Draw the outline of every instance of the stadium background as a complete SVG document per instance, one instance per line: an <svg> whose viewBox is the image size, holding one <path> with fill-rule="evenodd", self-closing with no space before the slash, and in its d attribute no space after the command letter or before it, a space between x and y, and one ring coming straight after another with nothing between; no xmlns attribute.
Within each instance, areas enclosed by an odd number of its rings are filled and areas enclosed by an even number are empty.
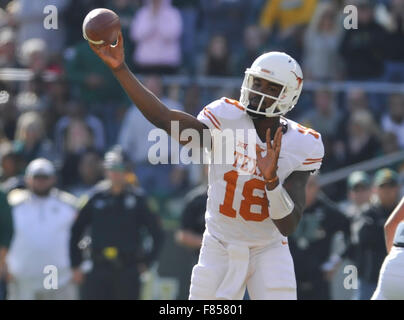
<svg viewBox="0 0 404 320"><path fill-rule="evenodd" d="M85 15L93 8L104 7L114 10L121 17L128 64L147 86L169 106L182 109L196 116L208 102L223 96L238 99L244 71L260 53L272 50L285 51L295 58L303 68L304 89L298 104L287 116L322 133L326 151L319 179L323 191L330 199L339 204L347 200L346 178L355 170L364 170L372 175L378 168L389 167L399 172L402 195L404 190L404 119L398 124L391 120L393 113L404 113L404 0L355 1L319 0L284 1L272 0L181 0L165 1L163 8L174 22L166 24L166 33L171 34L170 47L161 58L157 54L152 68L143 64L148 55L147 47L135 53L142 45L142 37L136 29L137 24L149 23L137 14L150 1L132 0L88 0L84 1L62 0L0 0L0 148L2 189L7 192L24 183L22 178L26 164L37 157L45 157L53 161L58 170L58 186L78 196L85 194L102 176L102 155L115 143L121 143L131 156L140 185L148 192L150 207L162 218L167 236L165 246L158 262L150 272L144 275L144 298L186 299L186 274L194 260L189 250L178 245L173 238L178 228L185 194L204 179L201 166L170 165L155 167L147 163L147 126L138 125L145 121L135 110L109 71L91 51L82 37L81 24ZM46 30L43 26L43 7L53 3L58 9L58 30ZM344 29L344 6L355 4L359 11L358 31ZM333 298L350 298L351 294L342 288L342 268L334 279ZM363 32L356 42L352 40L359 33Z"/></svg>

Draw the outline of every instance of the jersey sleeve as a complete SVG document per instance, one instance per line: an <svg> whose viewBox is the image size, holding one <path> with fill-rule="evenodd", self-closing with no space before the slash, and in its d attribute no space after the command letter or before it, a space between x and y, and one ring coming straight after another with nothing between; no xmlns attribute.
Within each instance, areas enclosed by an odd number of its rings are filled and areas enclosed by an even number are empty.
<svg viewBox="0 0 404 320"><path fill-rule="evenodd" d="M309 145L308 144L306 149L307 151L301 159L300 163L296 171L316 171L320 169L324 155L324 146L320 134L318 134L318 138L315 138L314 142ZM312 138L311 141L313 141Z"/></svg>
<svg viewBox="0 0 404 320"><path fill-rule="evenodd" d="M220 130L222 130L222 122L219 115L221 107L221 102L220 100L216 100L203 108L200 112L197 117L197 119L206 125L211 131L215 129Z"/></svg>
<svg viewBox="0 0 404 320"><path fill-rule="evenodd" d="M245 111L243 106L237 101L224 97L212 102L201 110L197 117L197 119L206 125L210 129L211 133L218 132L217 130L221 131L227 128L231 128L235 122L243 115Z"/></svg>

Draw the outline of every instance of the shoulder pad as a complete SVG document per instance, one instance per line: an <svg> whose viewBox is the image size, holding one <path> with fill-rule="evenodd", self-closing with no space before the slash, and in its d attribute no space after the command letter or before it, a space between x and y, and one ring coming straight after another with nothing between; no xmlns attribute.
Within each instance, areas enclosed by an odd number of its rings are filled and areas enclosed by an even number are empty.
<svg viewBox="0 0 404 320"><path fill-rule="evenodd" d="M294 121L287 119L288 123L288 131L292 135L288 142L291 149L296 151L295 154L300 162L300 166L297 170L303 171L307 171L318 170L321 166L322 160L324 156L324 146L322 141L321 134L312 129L305 127Z"/></svg>
<svg viewBox="0 0 404 320"><path fill-rule="evenodd" d="M220 100L224 101L226 104L231 105L232 105L238 109L242 111L245 111L245 107L238 101L233 99L225 98L227 97L222 97Z"/></svg>
<svg viewBox="0 0 404 320"><path fill-rule="evenodd" d="M210 128L213 129L215 128L221 130L226 128L227 120L234 120L239 118L245 115L244 108L238 101L229 99L223 97L223 98L216 100L212 102L202 109L197 118L204 123Z"/></svg>
<svg viewBox="0 0 404 320"><path fill-rule="evenodd" d="M29 191L25 189L15 189L11 191L10 191L7 197L8 201L11 206L16 206L22 203L30 198L30 191Z"/></svg>
<svg viewBox="0 0 404 320"><path fill-rule="evenodd" d="M215 111L218 116L224 119L236 119L242 116L246 115L245 110L245 109L241 104L239 101L231 99L224 97L223 96L220 100L216 100L221 103L216 104L217 106ZM207 109L209 106L208 104ZM214 103L217 101L213 102Z"/></svg>

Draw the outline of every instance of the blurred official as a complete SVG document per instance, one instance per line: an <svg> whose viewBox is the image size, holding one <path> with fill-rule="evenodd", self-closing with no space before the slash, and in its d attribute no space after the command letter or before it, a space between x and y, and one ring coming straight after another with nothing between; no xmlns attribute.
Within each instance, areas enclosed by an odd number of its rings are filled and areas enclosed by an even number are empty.
<svg viewBox="0 0 404 320"><path fill-rule="evenodd" d="M188 295L191 275L192 273L192 267L197 264L203 237L203 234L205 230L205 218L207 195L207 184L201 184L190 191L185 197L185 206L181 218L181 223L180 228L175 235L177 243L189 249L190 255L189 254L190 262L189 268L183 275L182 280L186 280L181 283L182 287L186 288L186 292Z"/></svg>
<svg viewBox="0 0 404 320"><path fill-rule="evenodd" d="M26 170L25 178L27 190L16 189L9 193L9 202L12 207L12 212L14 227L14 234L7 257L8 277L8 299L46 300L55 299L76 299L76 293L75 287L71 282L71 276L69 256L69 244L70 230L77 212L76 205L76 197L54 188L56 180L55 169L50 161L42 158L31 161ZM56 267L57 272L55 280L57 288L45 286L49 266L52 268Z"/></svg>
<svg viewBox="0 0 404 320"><path fill-rule="evenodd" d="M372 191L371 186L371 180L369 176L366 172L362 171L355 171L348 176L347 183L348 192L347 196L347 200L341 204L340 209L352 222L360 218L361 214L369 208L371 195Z"/></svg>
<svg viewBox="0 0 404 320"><path fill-rule="evenodd" d="M295 268L297 284L297 294L298 300L327 300L331 299L330 292L330 283L338 268L345 252L332 252L332 242L336 233L340 231L344 233L344 238L346 246L345 251L349 244L349 219L338 210L337 206L320 191L316 176L310 176L306 186L306 208L297 229L289 239L290 250L295 263Z"/></svg>
<svg viewBox="0 0 404 320"><path fill-rule="evenodd" d="M139 188L128 182L127 178L130 171L130 166L126 156L120 147L116 146L105 155L104 164L106 176L106 180L98 184L87 200L82 204L78 218L73 224L70 251L75 283L80 283L84 280L82 295L82 299L138 299L140 288L140 274L155 261L163 243L163 232L159 220L148 210L145 197ZM78 246L84 232L90 226L91 246L91 260L93 264L93 268L85 278L80 268L82 260L82 253ZM145 232L152 237L152 244L147 251L143 242Z"/></svg>
<svg viewBox="0 0 404 320"><path fill-rule="evenodd" d="M184 200L185 204L181 217L181 224L179 229L176 233L176 241L180 244L192 250L193 251L196 262L199 256L199 252L202 244L203 233L205 232L205 222L206 202L208 198L207 192L208 176L208 166L204 166L201 171L202 175L202 180L199 185L187 193Z"/></svg>
<svg viewBox="0 0 404 320"><path fill-rule="evenodd" d="M386 256L386 250L384 238L384 226L389 216L399 201L399 192L398 175L395 171L385 168L377 171L374 178L375 198L369 209L362 214L361 218L357 221L357 225L354 229L355 237L358 241L355 261L358 265L359 287L358 293L355 299L366 300L370 299L376 288L378 279L379 271Z"/></svg>

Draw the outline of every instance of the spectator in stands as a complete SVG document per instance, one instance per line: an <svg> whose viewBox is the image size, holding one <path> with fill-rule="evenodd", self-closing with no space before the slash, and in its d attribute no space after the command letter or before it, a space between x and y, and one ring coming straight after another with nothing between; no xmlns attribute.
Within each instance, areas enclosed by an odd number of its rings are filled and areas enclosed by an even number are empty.
<svg viewBox="0 0 404 320"><path fill-rule="evenodd" d="M54 124L51 118L57 114L51 104L49 93L47 89L48 84L45 79L44 74L36 73L33 78L22 86L20 91L16 97L16 107L19 113L24 113L30 111L38 112L42 120L44 128L45 133L48 137L54 135L51 129Z"/></svg>
<svg viewBox="0 0 404 320"><path fill-rule="evenodd" d="M21 52L20 57L22 65L29 68L34 74L40 74L45 71L48 66L49 62L49 57L48 46L49 44L42 39L38 38L32 38L26 40L22 43L20 48Z"/></svg>
<svg viewBox="0 0 404 320"><path fill-rule="evenodd" d="M21 155L12 150L11 146L8 150L6 150L0 154L1 158L1 169L0 184L0 188L7 193L14 189L19 188L23 188L24 186L23 170L25 165Z"/></svg>
<svg viewBox="0 0 404 320"><path fill-rule="evenodd" d="M16 48L15 39L15 35L14 31L10 28L3 28L0 32L0 68L15 68L20 66L17 60Z"/></svg>
<svg viewBox="0 0 404 320"><path fill-rule="evenodd" d="M386 155L398 152L403 149L399 146L398 139L396 133L387 131L388 132L382 132L381 139L381 146L382 150L381 151L381 155Z"/></svg>
<svg viewBox="0 0 404 320"><path fill-rule="evenodd" d="M84 121L90 130L92 135L94 139L94 146L96 150L100 152L104 151L105 147L104 130L103 125L99 119L88 112L88 110L81 101L70 100L66 105L66 115L59 119L60 120L56 123L55 134L55 142L57 146L60 153L63 153L65 149L65 145L66 129L70 126L71 122L77 120Z"/></svg>
<svg viewBox="0 0 404 320"><path fill-rule="evenodd" d="M343 232L347 248L349 244L350 234L349 225L349 221L338 209L337 205L325 196L321 191L315 176L311 176L306 186L306 208L298 227L289 240L290 248L295 264L298 300L327 300L331 299L330 282L335 274L345 253L332 251L332 241L337 232Z"/></svg>
<svg viewBox="0 0 404 320"><path fill-rule="evenodd" d="M304 126L313 127L324 136L334 136L336 132L341 119L341 113L340 109L336 107L334 94L330 91L326 89L321 89L314 92L314 101L315 109L310 111L303 115L299 122Z"/></svg>
<svg viewBox="0 0 404 320"><path fill-rule="evenodd" d="M342 41L339 49L344 61L346 77L350 80L380 80L384 70L384 63L385 47L384 42L387 37L386 30L375 21L374 16L374 10L373 6L369 0L356 0L352 3L358 7L358 29L349 29L344 31Z"/></svg>
<svg viewBox="0 0 404 320"><path fill-rule="evenodd" d="M336 137L332 136L323 136L322 139L324 146L325 150L325 154L323 158L323 164L321 168L321 172L330 172L335 170L341 167L342 162L344 161L344 157L339 154L338 145L339 143ZM329 188L334 186L331 184L325 187L327 189L326 193L329 194L328 189ZM332 199L335 201L338 199L334 198Z"/></svg>
<svg viewBox="0 0 404 320"><path fill-rule="evenodd" d="M265 51L262 30L256 25L250 25L246 27L243 33L243 47L240 53L237 58L234 74L239 75L244 74L245 70L251 66L256 57L260 55Z"/></svg>
<svg viewBox="0 0 404 320"><path fill-rule="evenodd" d="M106 147L116 142L116 138L118 133L121 119L119 117L121 109L126 109L129 104L126 96L113 75L108 69L103 62L98 59L94 59L94 54L86 41L81 41L74 47L67 50L65 55L66 59L66 69L67 77L71 85L71 91L77 94L75 98L81 100L89 108L89 112L97 117L102 121L105 131Z"/></svg>
<svg viewBox="0 0 404 320"><path fill-rule="evenodd" d="M67 113L66 106L69 99L70 94L70 87L64 74L61 76L57 76L46 83L46 88L48 103L48 107L43 114L47 129L47 133L51 136L53 136L55 131L55 127L59 119Z"/></svg>
<svg viewBox="0 0 404 320"><path fill-rule="evenodd" d="M182 64L185 68L188 73L194 74L196 70L195 65L197 52L198 36L198 27L199 9L201 0L173 0L173 5L178 8L181 14L183 27L182 38L181 42L183 62Z"/></svg>
<svg viewBox="0 0 404 320"><path fill-rule="evenodd" d="M364 111L358 111L353 113L348 120L346 128L346 132L340 132L339 136L343 139L342 145L343 147L340 151L339 157L343 158L344 165L348 165L371 159L379 154L380 148L380 143L379 139L380 135L380 130L374 120L370 112Z"/></svg>
<svg viewBox="0 0 404 320"><path fill-rule="evenodd" d="M209 76L231 76L231 57L228 45L227 40L224 36L220 35L214 35L211 39L207 49L205 65L204 71L203 73Z"/></svg>
<svg viewBox="0 0 404 320"><path fill-rule="evenodd" d="M6 194L0 191L0 300L5 300L6 296L6 261L6 257L12 238L14 230L13 229L13 224L11 210L7 200Z"/></svg>
<svg viewBox="0 0 404 320"><path fill-rule="evenodd" d="M47 0L39 0L35 1L27 0L19 0L18 3L17 10L14 14L13 19L18 26L18 33L17 40L19 46L28 39L39 38L43 40L48 46L48 50L50 54L61 54L64 48L66 37L66 29L64 21L64 16L63 14L70 0L53 0L51 3ZM48 29L44 27L44 20L46 16L44 13L44 9L49 3L57 7L57 29ZM55 19L53 19L53 23L55 23Z"/></svg>
<svg viewBox="0 0 404 320"><path fill-rule="evenodd" d="M26 163L27 163L37 158L45 158L54 161L58 159L52 142L46 137L44 125L39 113L32 111L22 114L18 119L14 143L14 150L21 155Z"/></svg>
<svg viewBox="0 0 404 320"><path fill-rule="evenodd" d="M369 176L366 172L362 171L355 171L349 175L347 180L348 194L347 200L340 205L340 209L351 221L359 218L363 212L369 208L372 191L371 186L371 181Z"/></svg>
<svg viewBox="0 0 404 320"><path fill-rule="evenodd" d="M375 103L375 101L379 103L380 97L376 94L370 92L366 92L360 88L348 88L348 89L345 95L346 103L344 110L344 114L343 119L350 118L352 114L353 114L357 111L361 111L370 112L375 119L379 119L381 115L382 108L380 108L380 105ZM341 126L340 130L345 130L341 127L346 127L346 123L341 122Z"/></svg>
<svg viewBox="0 0 404 320"><path fill-rule="evenodd" d="M64 186L69 186L78 182L79 180L79 175L78 166L80 158L88 149L96 149L94 142L95 140L94 133L84 120L80 119L72 119L69 123L65 130L62 155L62 159L61 179Z"/></svg>
<svg viewBox="0 0 404 320"><path fill-rule="evenodd" d="M67 191L78 197L82 196L89 193L92 188L102 179L103 170L102 165L102 159L99 153L93 150L89 150L82 154L79 160L78 167L78 180L74 181L72 185L66 188Z"/></svg>
<svg viewBox="0 0 404 320"><path fill-rule="evenodd" d="M317 0L302 0L298 1L290 0L283 1L279 0L267 0L263 8L260 19L260 24L262 28L270 29L274 27L274 25L278 24L282 35L283 34L289 32L294 28L298 26L308 24L310 21L315 11L317 4Z"/></svg>
<svg viewBox="0 0 404 320"><path fill-rule="evenodd" d="M347 116L352 113L354 113L358 110L371 111L369 108L369 102L368 97L365 91L361 89L355 88L351 88L353 89L348 89L346 96L347 101L346 114Z"/></svg>
<svg viewBox="0 0 404 320"><path fill-rule="evenodd" d="M202 103L201 98L201 88L195 83L191 83L186 89L186 90L184 94L184 111L195 116L200 112L201 107Z"/></svg>
<svg viewBox="0 0 404 320"><path fill-rule="evenodd" d="M303 68L305 79L322 80L335 80L341 77L341 62L338 53L338 47L342 31L342 28L337 10L332 2L325 2L319 4L314 16L305 32L304 45Z"/></svg>
<svg viewBox="0 0 404 320"><path fill-rule="evenodd" d="M386 43L387 50L387 54L385 67L385 71L383 79L387 81L404 82L404 0L392 0L390 8L391 22L391 29L388 36Z"/></svg>
<svg viewBox="0 0 404 320"><path fill-rule="evenodd" d="M9 300L35 300L76 299L75 287L71 284L71 277L69 257L69 244L70 230L77 212L76 207L76 199L70 194L54 188L56 181L56 173L53 164L48 160L42 158L33 160L28 166L25 174L27 190L15 189L9 195L9 200L12 210L14 225L16 232L13 238L7 255L8 283ZM49 266L55 266L57 270L57 289L51 289L44 287L44 270Z"/></svg>
<svg viewBox="0 0 404 320"><path fill-rule="evenodd" d="M118 142L128 154L136 169L140 184L150 195L157 195L164 196L175 193L177 191L182 189L186 183L184 180L185 176L186 168L180 165L173 165L169 160L168 164L158 165L153 165L149 162L156 159L150 159L148 154L150 147L154 145L155 141L148 141L147 137L152 130L156 130L150 122L146 121L140 111L134 106L129 109L122 126ZM161 77L150 75L144 81L146 87L167 105L179 110L183 109L178 102L170 100L164 95ZM169 148L165 151L160 149L160 158L170 158ZM179 148L178 142L167 136L167 139L173 148ZM176 182L173 177L184 177ZM165 131L160 133L166 135Z"/></svg>
<svg viewBox="0 0 404 320"><path fill-rule="evenodd" d="M395 134L397 138L400 148L404 148L404 94L394 94L390 96L389 103L389 113L384 115L382 119L382 129L387 132L391 132Z"/></svg>
<svg viewBox="0 0 404 320"><path fill-rule="evenodd" d="M0 89L0 129L1 134L0 137L0 145L6 141L10 141L14 139L17 121L19 115L18 110L15 103L15 98L12 97L12 93L6 88L3 88L6 90Z"/></svg>
<svg viewBox="0 0 404 320"><path fill-rule="evenodd" d="M42 120L44 127L45 133L48 134L47 130L46 115L47 113L52 112L49 103L49 97L46 89L46 85L44 77L40 74L36 74L32 79L24 84L24 88L21 89L15 99L16 108L20 114L30 111L37 112L40 116Z"/></svg>
<svg viewBox="0 0 404 320"><path fill-rule="evenodd" d="M358 240L358 247L356 259L358 270L359 282L359 286L356 299L361 300L369 300L376 288L380 268L386 255L386 250L384 238L384 225L387 219L399 201L399 192L398 175L395 171L388 169L381 169L376 172L373 184L375 188L375 197L369 209L364 212L357 223L357 227L354 228L355 236Z"/></svg>
<svg viewBox="0 0 404 320"><path fill-rule="evenodd" d="M297 61L302 60L303 50L304 32L314 13L318 0L285 0L267 0L263 8L260 19L260 24L266 35L271 37L267 41L269 44L270 50L277 51L284 51L294 56Z"/></svg>
<svg viewBox="0 0 404 320"><path fill-rule="evenodd" d="M220 34L224 36L229 43L230 50L233 52L237 52L241 49L239 44L240 42L240 37L247 23L252 23L246 19L248 19L250 14L254 9L254 3L250 0L201 0L202 32L201 49L206 48L210 40L215 35Z"/></svg>
<svg viewBox="0 0 404 320"><path fill-rule="evenodd" d="M138 10L132 22L130 35L135 44L135 49L133 57L136 71L140 73L172 74L177 72L181 62L181 46L182 20L179 10L171 5L171 0L147 0L145 5Z"/></svg>

